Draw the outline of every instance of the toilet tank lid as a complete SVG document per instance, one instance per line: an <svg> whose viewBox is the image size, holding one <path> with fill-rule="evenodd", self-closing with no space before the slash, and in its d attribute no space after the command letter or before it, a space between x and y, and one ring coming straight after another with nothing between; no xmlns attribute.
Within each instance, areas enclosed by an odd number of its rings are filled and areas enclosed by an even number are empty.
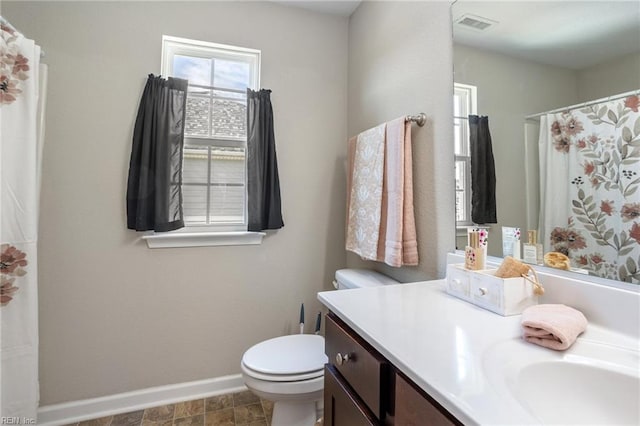
<svg viewBox="0 0 640 426"><path fill-rule="evenodd" d="M392 278L375 271L366 269L341 269L336 271L335 276L337 283L345 288L353 288L374 287L392 284L398 284L398 282Z"/></svg>

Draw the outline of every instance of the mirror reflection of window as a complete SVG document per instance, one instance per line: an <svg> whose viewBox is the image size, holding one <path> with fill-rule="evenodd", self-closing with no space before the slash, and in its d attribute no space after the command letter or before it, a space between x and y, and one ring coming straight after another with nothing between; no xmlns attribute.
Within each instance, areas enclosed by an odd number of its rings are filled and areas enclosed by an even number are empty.
<svg viewBox="0 0 640 426"><path fill-rule="evenodd" d="M456 202L456 224L457 228L463 228L473 225L471 218L471 165L469 136L468 115L477 113L477 88L474 86L456 83L454 83L454 141L456 192L455 198Z"/></svg>

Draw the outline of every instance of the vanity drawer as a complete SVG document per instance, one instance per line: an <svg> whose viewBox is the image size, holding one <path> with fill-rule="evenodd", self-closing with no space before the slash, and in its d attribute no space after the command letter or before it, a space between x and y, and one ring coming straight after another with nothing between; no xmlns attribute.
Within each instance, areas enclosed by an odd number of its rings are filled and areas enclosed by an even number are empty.
<svg viewBox="0 0 640 426"><path fill-rule="evenodd" d="M461 264L448 264L446 273L447 285L446 289L447 293L464 300L471 301L470 285L470 280L469 271Z"/></svg>
<svg viewBox="0 0 640 426"><path fill-rule="evenodd" d="M386 382L388 367L387 361L374 349L333 314L329 313L326 318L325 333L325 352L328 357L329 361L369 408L378 419L384 419L386 407L386 395L389 387Z"/></svg>
<svg viewBox="0 0 640 426"><path fill-rule="evenodd" d="M326 364L325 369L324 410L324 426L371 426L379 424L366 406L363 406L348 384L344 380L336 370L334 365Z"/></svg>
<svg viewBox="0 0 640 426"><path fill-rule="evenodd" d="M538 301L538 297L534 292L533 284L521 277L509 278L500 278L495 276L495 270L485 270L483 271L476 271L470 274L470 291L472 299L471 302L478 306L504 316L520 314L525 309L530 306L536 305Z"/></svg>
<svg viewBox="0 0 640 426"><path fill-rule="evenodd" d="M474 304L494 312L500 312L503 308L503 285L498 280L487 280L485 275L479 273L471 274L471 296Z"/></svg>

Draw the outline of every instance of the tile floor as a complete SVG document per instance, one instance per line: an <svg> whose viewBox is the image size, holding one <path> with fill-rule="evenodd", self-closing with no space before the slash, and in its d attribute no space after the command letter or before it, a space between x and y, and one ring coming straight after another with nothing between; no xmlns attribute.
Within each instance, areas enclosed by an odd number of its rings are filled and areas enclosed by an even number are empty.
<svg viewBox="0 0 640 426"><path fill-rule="evenodd" d="M189 401L162 406L80 422L68 426L186 426L190 425L225 426L270 426L273 407L273 402L263 400L249 391L245 391L236 393L221 395L204 399Z"/></svg>

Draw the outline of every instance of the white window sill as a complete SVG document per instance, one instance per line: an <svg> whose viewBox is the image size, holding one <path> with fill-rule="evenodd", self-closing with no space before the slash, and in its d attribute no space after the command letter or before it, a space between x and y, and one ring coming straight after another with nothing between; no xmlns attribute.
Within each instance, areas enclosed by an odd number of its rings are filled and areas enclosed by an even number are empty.
<svg viewBox="0 0 640 426"><path fill-rule="evenodd" d="M258 232L238 231L240 232L182 232L152 233L141 237L146 241L148 248L169 248L192 247L225 246L252 245L260 245L266 233Z"/></svg>
<svg viewBox="0 0 640 426"><path fill-rule="evenodd" d="M479 225L475 224L471 223L473 224L458 225L456 228L456 237L467 237L469 228L483 228L489 230L492 228L492 224L485 224Z"/></svg>

